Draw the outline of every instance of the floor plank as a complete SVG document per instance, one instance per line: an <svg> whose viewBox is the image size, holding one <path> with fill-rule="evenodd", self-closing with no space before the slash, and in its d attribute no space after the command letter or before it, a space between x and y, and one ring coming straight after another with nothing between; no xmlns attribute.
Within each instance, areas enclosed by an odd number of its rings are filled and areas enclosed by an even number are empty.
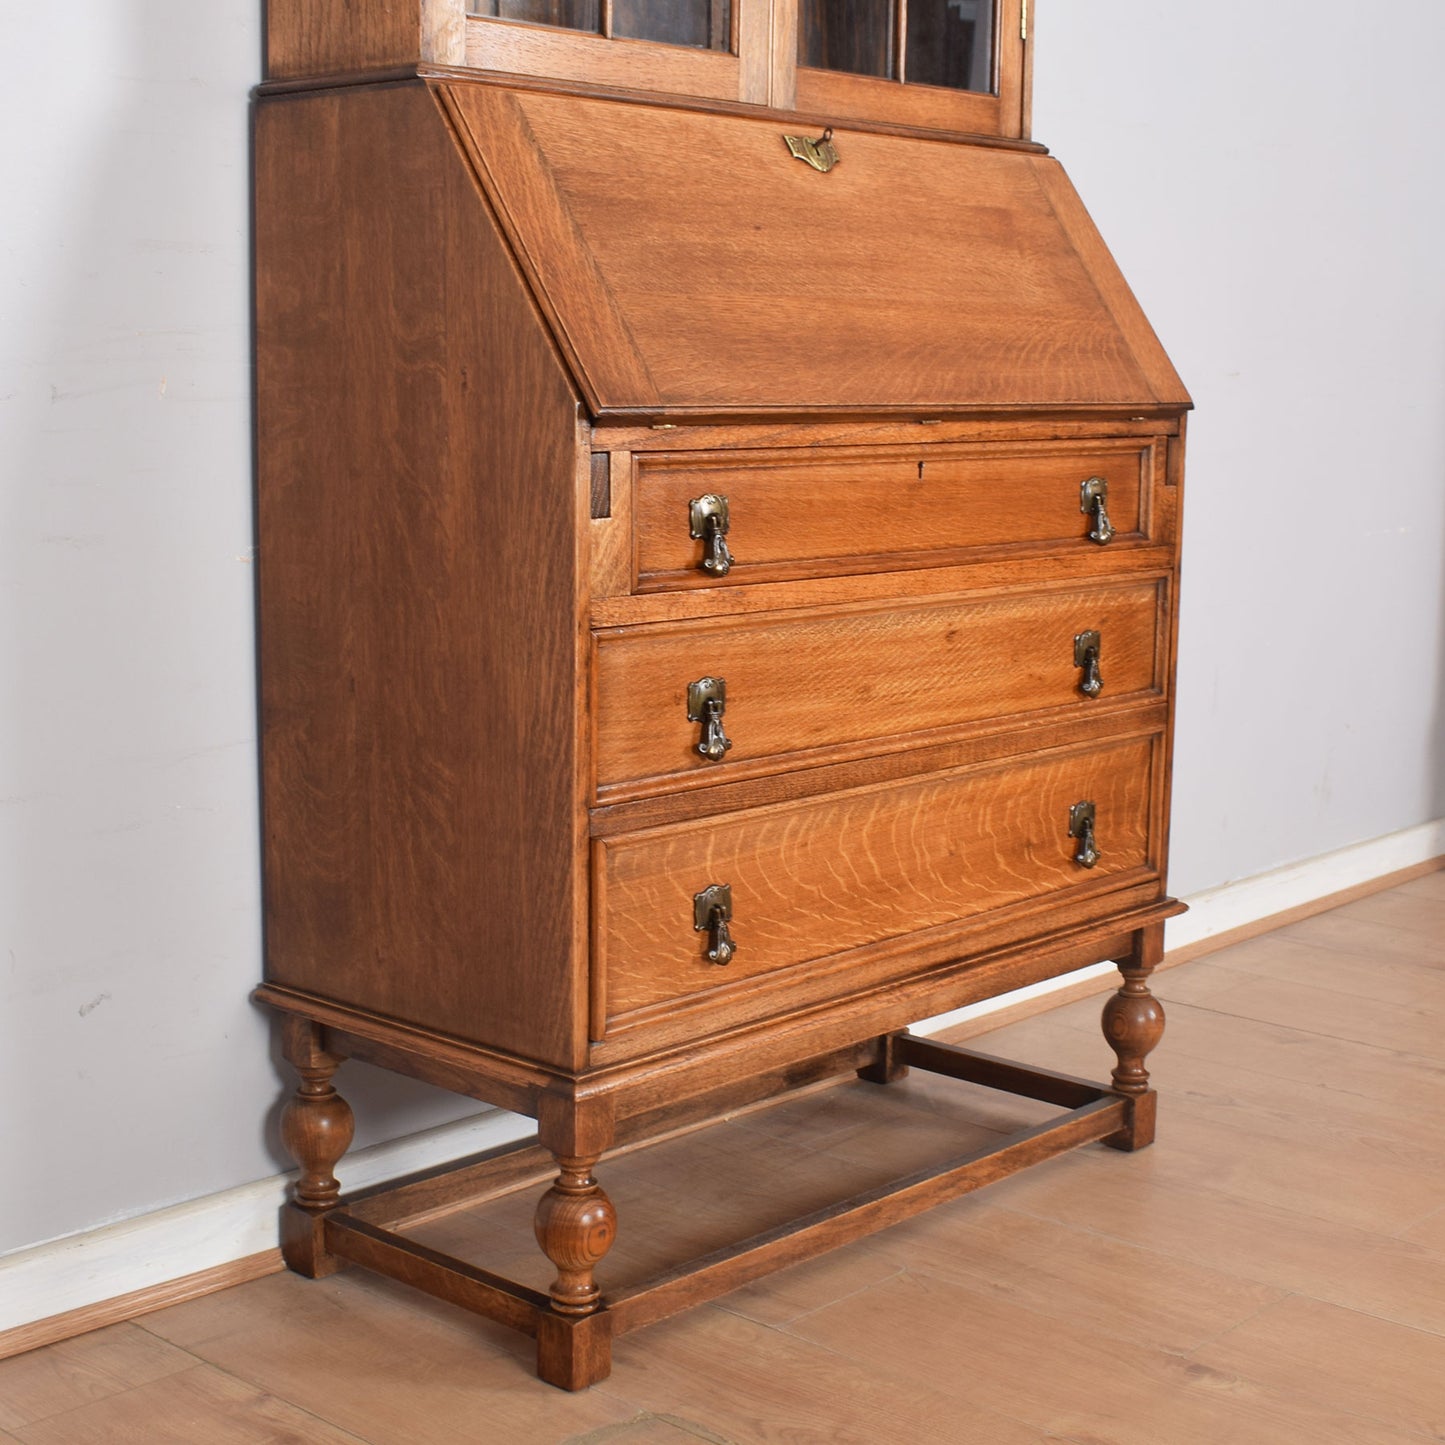
<svg viewBox="0 0 1445 1445"><path fill-rule="evenodd" d="M303 1410L249 1386L221 1371L195 1364L188 1369L115 1396L53 1417L18 1432L23 1445L336 1445L365 1445L365 1437L339 1430Z"/></svg>
<svg viewBox="0 0 1445 1445"><path fill-rule="evenodd" d="M282 1274L147 1318L147 1326L181 1341L194 1356L375 1445L539 1445L634 1417L639 1407L601 1388L570 1396L531 1378L518 1355L531 1350L526 1339L454 1309L432 1313L412 1309L406 1295L359 1288L344 1274L316 1282Z"/></svg>
<svg viewBox="0 0 1445 1445"><path fill-rule="evenodd" d="M860 1369L845 1355L708 1306L624 1338L617 1345L614 1378L620 1386L654 1410L673 1408L738 1445L790 1445L805 1440L837 1445L877 1445L881 1441L907 1441L914 1445L1034 1445L1047 1437L1014 1418L1007 1409L961 1408L959 1398L938 1381L909 1381L907 1390L890 1373L873 1367ZM859 1343L865 1348L875 1331L869 1326Z"/></svg>
<svg viewBox="0 0 1445 1445"><path fill-rule="evenodd" d="M1132 1243L1084 1231L1058 1221L1034 1218L991 1207L983 1195L930 1212L881 1236L875 1251L895 1260L900 1270L982 1289L1017 1306L1066 1320L1088 1318L1090 1331L1122 1343L1182 1354L1217 1336L1284 1297L1284 1291L1180 1258L1163 1258Z"/></svg>
<svg viewBox="0 0 1445 1445"><path fill-rule="evenodd" d="M703 1427L674 1418L648 1414L640 1418L617 1425L607 1426L569 1439L562 1445L696 1445L699 1440L710 1442L714 1445L729 1445L725 1438Z"/></svg>
<svg viewBox="0 0 1445 1445"><path fill-rule="evenodd" d="M1328 1397L1337 1408L1433 1439L1445 1439L1445 1339L1313 1300L1288 1297L1196 1352L1194 1358L1214 1368L1233 1371L1257 1381L1314 1398Z"/></svg>
<svg viewBox="0 0 1445 1445"><path fill-rule="evenodd" d="M133 1323L124 1323L0 1361L0 1427L13 1430L96 1401L100 1401L192 1367L195 1362L188 1354L157 1338Z"/></svg>
<svg viewBox="0 0 1445 1445"><path fill-rule="evenodd" d="M874 1287L791 1325L788 1331L840 1354L873 1373L886 1369L911 1389L930 1384L955 1395L972 1408L1008 1411L1046 1435L1107 1440L1113 1445L1216 1445L1279 1445L1283 1441L1310 1441L1312 1445L1359 1445L1359 1441L1403 1441L1408 1435L1377 1421L1346 1417L1311 1396L1272 1389L1240 1375L1139 1346L1124 1349L1095 1331L1091 1315L1063 1320L1018 1306L993 1291L912 1274Z"/></svg>

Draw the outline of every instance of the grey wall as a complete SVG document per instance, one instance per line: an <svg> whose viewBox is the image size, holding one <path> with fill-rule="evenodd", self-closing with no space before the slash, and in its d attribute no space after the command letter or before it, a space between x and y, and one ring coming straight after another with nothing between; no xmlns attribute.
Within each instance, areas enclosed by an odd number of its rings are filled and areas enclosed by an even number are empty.
<svg viewBox="0 0 1445 1445"><path fill-rule="evenodd" d="M1185 894L1445 815L1445 591L1445 171L1438 145L1445 119L1445 6L1410 0L1364 13L1352 0L1161 4L1156 0L1079 4L1041 0L1037 22L1035 134L1063 160L1193 394L1187 501L1171 886Z"/></svg>
<svg viewBox="0 0 1445 1445"><path fill-rule="evenodd" d="M265 1025L245 1000L260 967L251 619L246 96L258 73L258 0L116 0L99 6L7 6L0 28L11 64L3 94L4 267L0 279L0 589L0 840L0 1251L270 1175L280 1166L267 1140L278 1084ZM1178 762L1175 883L1185 893L1445 814L1439 751L1445 456L1445 205L1437 146L1445 115L1445 13L1430 0L1399 0L1376 36L1361 27L1355 0L1201 7L1126 0L1043 4L1039 6L1036 132L1067 164L1195 394ZM366 1139L397 1134L469 1108L349 1065Z"/></svg>

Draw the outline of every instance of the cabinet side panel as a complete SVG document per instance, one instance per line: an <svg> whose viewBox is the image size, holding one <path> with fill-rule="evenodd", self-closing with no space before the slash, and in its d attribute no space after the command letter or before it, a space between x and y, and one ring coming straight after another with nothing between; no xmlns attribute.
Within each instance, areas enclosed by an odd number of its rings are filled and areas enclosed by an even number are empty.
<svg viewBox="0 0 1445 1445"><path fill-rule="evenodd" d="M573 1065L583 1045L577 710L574 701L578 622L576 397L440 111L422 84L271 99L259 107L257 141L258 522L268 969L272 980L552 1064Z"/></svg>
<svg viewBox="0 0 1445 1445"><path fill-rule="evenodd" d="M268 0L266 11L266 74L272 80L413 66L422 61L444 64L462 64L465 56L466 0L300 0Z"/></svg>

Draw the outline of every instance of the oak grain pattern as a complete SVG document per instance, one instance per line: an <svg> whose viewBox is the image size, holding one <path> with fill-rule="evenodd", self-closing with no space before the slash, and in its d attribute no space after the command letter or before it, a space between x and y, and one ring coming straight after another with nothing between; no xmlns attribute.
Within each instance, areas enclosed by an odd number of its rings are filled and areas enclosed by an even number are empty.
<svg viewBox="0 0 1445 1445"><path fill-rule="evenodd" d="M1079 691L1082 674L1074 661L1074 637L1087 629L1100 630L1103 694L1111 703L1158 689L1159 627L1164 624L1160 583L1149 580L1086 589L821 614L738 618L600 634L597 647L598 785L617 799L637 780L688 777L700 784L789 766L801 752L820 762L820 751L863 740L883 747L884 740L922 732L944 732L966 722L1008 719L1054 707L1084 711L1098 705ZM724 724L733 747L719 763L697 753L701 727L687 718L687 684L706 675L727 680Z"/></svg>
<svg viewBox="0 0 1445 1445"><path fill-rule="evenodd" d="M580 534L587 501L577 486L575 397L441 114L423 85L263 100L257 126L258 523L268 957L270 980L553 1063L573 1061L585 1035L576 947L580 818L576 697Z"/></svg>
<svg viewBox="0 0 1445 1445"><path fill-rule="evenodd" d="M1103 300L1076 245L1091 233L1077 216L1066 231L1024 154L858 132L838 132L844 162L824 176L790 158L775 120L657 108L539 91L505 95L493 86L456 81L447 88L472 144L508 210L525 209L531 194L550 189L557 199L527 250L533 275L591 379L600 409L703 407L730 414L790 408L818 412L858 406L940 414L972 407L1183 404L1183 393L1155 387L1131 349L1133 299L1124 291ZM638 395L635 370L621 369L572 318L594 314L599 277L645 361L657 395ZM582 272L570 260L580 248L594 264Z"/></svg>
<svg viewBox="0 0 1445 1445"><path fill-rule="evenodd" d="M878 940L968 919L995 908L1145 865L1149 855L1150 741L1132 739L1071 754L1029 759L1002 768L934 777L605 841L607 906L600 943L606 952L609 1014L618 1014L838 954ZM706 936L693 929L692 897L712 882L731 884L737 955L724 973L705 959ZM1101 863L1088 873L1073 861L1075 844L1068 834L1069 808L1083 798L1096 802Z"/></svg>
<svg viewBox="0 0 1445 1445"><path fill-rule="evenodd" d="M689 501L708 492L729 498L728 546L735 560L726 585L795 575L818 576L861 570L946 564L986 550L1007 553L1032 544L1080 554L1090 551L1090 517L1079 509L1083 481L1100 476L1109 482L1108 510L1116 535L1112 548L1148 537L1148 494L1155 468L1153 447L1131 440L1093 446L984 447L969 451L932 447L871 457L865 452L717 454L639 459L635 492L635 527L638 581L643 588L717 585L700 570L702 543L689 536Z"/></svg>
<svg viewBox="0 0 1445 1445"><path fill-rule="evenodd" d="M353 0L266 0L266 75L273 80L355 73L414 65L421 61L449 66L462 63L465 56L466 0L403 0L399 3L357 3Z"/></svg>
<svg viewBox="0 0 1445 1445"><path fill-rule="evenodd" d="M1177 435L1182 422L1177 408L1137 405L1077 412L1062 410L1041 414L1004 408L999 413L920 420L867 418L844 413L829 420L782 419L756 422L713 421L705 424L687 420L640 424L623 418L601 419L595 433L598 447L647 453L682 451L753 451L782 448L861 447L932 447L950 443L1017 444L1069 440L1090 445L1130 437L1144 439Z"/></svg>

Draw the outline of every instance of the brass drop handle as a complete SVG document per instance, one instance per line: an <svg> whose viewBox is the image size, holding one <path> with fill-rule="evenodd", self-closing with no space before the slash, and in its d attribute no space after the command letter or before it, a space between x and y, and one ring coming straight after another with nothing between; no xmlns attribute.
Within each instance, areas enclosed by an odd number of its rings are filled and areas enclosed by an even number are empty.
<svg viewBox="0 0 1445 1445"><path fill-rule="evenodd" d="M689 534L695 540L701 540L704 545L700 569L712 576L720 578L727 575L734 563L725 539L729 529L729 504L727 498L713 493L689 501Z"/></svg>
<svg viewBox="0 0 1445 1445"><path fill-rule="evenodd" d="M730 885L709 885L694 897L694 930L709 933L709 944L706 956L709 962L719 966L725 966L730 963L738 948L732 939L728 926L732 918L732 898Z"/></svg>
<svg viewBox="0 0 1445 1445"><path fill-rule="evenodd" d="M1089 630L1074 636L1074 665L1084 673L1079 684L1079 691L1088 698L1095 698L1102 692L1103 684L1100 668L1101 634L1096 630Z"/></svg>
<svg viewBox="0 0 1445 1445"><path fill-rule="evenodd" d="M1097 847L1095 837L1095 804L1091 801L1081 801L1071 806L1069 820L1069 835L1079 842L1072 861L1089 870L1095 867L1102 855Z"/></svg>
<svg viewBox="0 0 1445 1445"><path fill-rule="evenodd" d="M705 677L688 685L687 700L687 715L689 721L701 724L701 737L696 746L697 753L712 762L720 762L733 744L724 731L723 719L726 703L726 683L724 678Z"/></svg>
<svg viewBox="0 0 1445 1445"><path fill-rule="evenodd" d="M1088 539L1100 545L1106 545L1113 539L1115 532L1107 514L1108 483L1105 478L1096 476L1086 479L1081 485L1081 495L1080 512L1091 515L1091 528L1088 534Z"/></svg>

